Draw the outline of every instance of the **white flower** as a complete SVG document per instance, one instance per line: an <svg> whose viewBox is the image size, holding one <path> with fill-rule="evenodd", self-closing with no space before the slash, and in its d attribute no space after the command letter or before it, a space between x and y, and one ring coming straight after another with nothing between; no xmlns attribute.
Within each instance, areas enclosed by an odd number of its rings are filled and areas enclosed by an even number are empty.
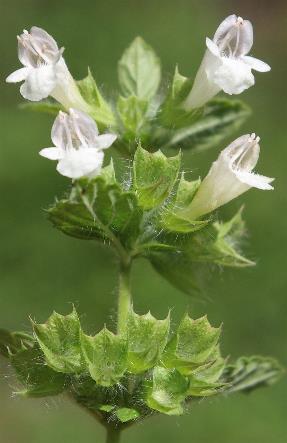
<svg viewBox="0 0 287 443"><path fill-rule="evenodd" d="M60 112L55 121L52 128L51 135L52 140L55 146L41 150L40 155L51 160L58 160L57 170L60 174L73 179L77 179L84 176L92 177L98 175L101 169L104 157L103 150L111 146L117 136L113 134L105 134L99 135L97 126L94 120L86 114L80 111L71 108L69 114Z"/></svg>
<svg viewBox="0 0 287 443"><path fill-rule="evenodd" d="M259 158L260 148L259 143L260 139L254 134L241 136L237 139L221 152L218 158L212 165L208 174L202 182L191 204L185 212L185 216L191 219L195 220L204 215L227 203L253 187L264 190L271 190L274 188L269 184L275 179L259 175L252 172Z"/></svg>
<svg viewBox="0 0 287 443"><path fill-rule="evenodd" d="M219 26L214 36L213 40L206 38L207 49L195 79L192 89L184 103L185 110L188 110L202 106L213 97L222 90L228 94L239 94L248 88L254 85L255 81L254 77L252 73L252 69L261 72L266 72L271 69L269 65L253 57L247 55L251 50L253 43L253 28L251 22L235 15L230 15Z"/></svg>
<svg viewBox="0 0 287 443"><path fill-rule="evenodd" d="M81 96L76 84L67 67L64 59L62 55L64 48L59 49L57 43L47 32L40 28L33 26L29 32L25 30L18 38L18 56L20 61L24 67L17 70L7 77L6 81L10 83L24 82L20 88L21 95L25 98L32 101L39 101L50 96L54 98L66 108L74 107L88 112L89 106Z"/></svg>

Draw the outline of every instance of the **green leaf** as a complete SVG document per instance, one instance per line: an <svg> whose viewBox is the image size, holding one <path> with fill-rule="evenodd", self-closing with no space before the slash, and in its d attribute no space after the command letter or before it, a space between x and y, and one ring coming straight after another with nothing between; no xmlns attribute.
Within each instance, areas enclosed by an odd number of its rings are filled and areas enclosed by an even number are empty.
<svg viewBox="0 0 287 443"><path fill-rule="evenodd" d="M196 320L191 319L187 314L181 322L176 333L167 346L163 359L165 365L170 368L175 367L180 372L185 375L189 375L193 372L197 365L203 364L211 358L218 343L221 331L221 327L217 328L212 327L205 316Z"/></svg>
<svg viewBox="0 0 287 443"><path fill-rule="evenodd" d="M145 42L141 37L137 37L125 51L119 62L118 68L119 80L120 85L123 95L127 97L133 95L141 99L149 101L157 92L161 78L161 74L160 61L151 47L145 43Z"/></svg>
<svg viewBox="0 0 287 443"><path fill-rule="evenodd" d="M184 412L183 403L188 393L189 383L188 378L183 376L175 369L169 369L161 367L155 367L153 371L153 376L152 381L147 390L147 396L146 400L147 404L150 408L169 415L180 415Z"/></svg>
<svg viewBox="0 0 287 443"><path fill-rule="evenodd" d="M242 267L251 266L255 264L254 262L244 257L240 252L240 243L245 234L245 224L242 218L242 212L243 208L241 208L232 219L224 223L216 222L213 225L215 232L215 240L212 247L212 252L214 256L213 261L223 266Z"/></svg>
<svg viewBox="0 0 287 443"><path fill-rule="evenodd" d="M114 334L105 328L93 337L88 336L82 333L81 338L82 349L88 366L91 377L101 386L111 386L119 382L126 370L127 366L127 343L125 338Z"/></svg>
<svg viewBox="0 0 287 443"><path fill-rule="evenodd" d="M34 345L32 348L24 349L10 356L11 363L16 372L18 380L24 385L25 389L17 393L17 394L33 397L42 397L59 394L65 389L67 383L64 375L51 369L46 363L43 355L38 345Z"/></svg>
<svg viewBox="0 0 287 443"><path fill-rule="evenodd" d="M115 411L115 414L118 419L121 423L126 423L130 421L135 420L139 417L140 417L140 413L136 410L131 408L120 408Z"/></svg>
<svg viewBox="0 0 287 443"><path fill-rule="evenodd" d="M181 75L178 70L178 68L176 65L175 73L167 95L161 107L160 114L160 123L165 127L174 129L177 128L187 126L193 123L198 119L199 119L203 112L203 109L197 109L187 112L186 112L182 106L183 101L187 96L192 86L193 80L187 78Z"/></svg>
<svg viewBox="0 0 287 443"><path fill-rule="evenodd" d="M139 98L135 96L124 97L120 96L117 103L117 109L122 123L124 127L124 138L128 141L134 138L141 136L145 125L147 121L146 116L148 108L148 101Z"/></svg>
<svg viewBox="0 0 287 443"><path fill-rule="evenodd" d="M206 107L203 115L192 124L186 127L173 132L166 146L180 146L181 148L196 149L196 151L201 151L220 144L223 140L233 134L245 121L249 117L251 112L247 105L238 100L220 99L211 100Z"/></svg>
<svg viewBox="0 0 287 443"><path fill-rule="evenodd" d="M135 374L146 371L156 365L159 360L167 342L169 332L170 322L169 316L164 320L157 320L149 313L141 316L136 314L131 310L128 318L127 329L128 351L128 369L130 372Z"/></svg>
<svg viewBox="0 0 287 443"><path fill-rule="evenodd" d="M155 269L173 285L187 294L192 295L200 291L208 277L209 266L215 265L230 267L243 267L255 265L254 263L243 256L240 250L241 243L245 232L245 227L240 210L231 220L225 223L208 223L206 226L202 225L196 225L200 230L187 234L167 235L167 232L162 232L157 239L159 243L165 244L174 247L163 249L158 251L154 250L149 251L148 257ZM170 226L170 231L180 231L180 226L176 219ZM168 229L167 223L164 229ZM186 225L186 232L188 229L188 225Z"/></svg>
<svg viewBox="0 0 287 443"><path fill-rule="evenodd" d="M250 357L240 357L234 364L227 366L223 374L222 379L223 382L231 385L227 390L229 393L240 391L248 393L259 387L271 385L280 379L284 372L285 372L278 362L273 358L257 356Z"/></svg>
<svg viewBox="0 0 287 443"><path fill-rule="evenodd" d="M112 169L103 171L102 175L90 180L84 179L77 181L74 185L69 199L59 201L48 211L50 219L55 226L68 235L85 240L93 240L98 239L110 242L118 248L120 241L128 248L138 236L140 223L142 216L142 212L138 205L137 196L132 192L123 190L118 183L115 182Z"/></svg>
<svg viewBox="0 0 287 443"><path fill-rule="evenodd" d="M157 251L152 249L148 251L148 258L156 271L174 286L183 292L189 295L193 295L201 291L201 274L203 270L198 264L194 262L185 254L180 249L180 245L177 249L174 245L172 251L167 248Z"/></svg>
<svg viewBox="0 0 287 443"><path fill-rule="evenodd" d="M100 127L106 127L115 126L115 118L112 109L100 92L97 85L95 80L90 70L88 70L88 76L85 78L77 82L80 92L86 102L90 105L91 109L91 114L92 116Z"/></svg>
<svg viewBox="0 0 287 443"><path fill-rule="evenodd" d="M225 360L221 357L220 352L218 346L213 353L209 357L209 361L205 364L201 365L193 371L189 378L190 382L189 393L192 396L204 396L202 397L218 394L219 391L226 389L227 384L219 380L225 368Z"/></svg>
<svg viewBox="0 0 287 443"><path fill-rule="evenodd" d="M0 354L7 358L12 354L31 347L34 345L35 341L33 337L23 332L10 332L4 329L0 329Z"/></svg>
<svg viewBox="0 0 287 443"><path fill-rule="evenodd" d="M19 105L20 109L36 112L49 114L54 116L58 115L59 111L63 111L66 109L59 104L60 103L50 101L48 100L42 100L44 101L36 102L30 102L22 103Z"/></svg>
<svg viewBox="0 0 287 443"><path fill-rule="evenodd" d="M155 208L165 201L169 195L176 181L179 172L181 157L180 152L177 156L167 158L160 150L154 153L150 153L139 147L136 152L133 165L134 181L134 189L137 194L139 200L139 204L146 210Z"/></svg>
<svg viewBox="0 0 287 443"><path fill-rule="evenodd" d="M161 217L160 225L166 230L171 232L182 233L187 233L194 232L201 229L206 226L209 222L209 220L202 220L198 221L194 220L190 220L181 216L181 211L189 206L200 184L200 179L195 181L189 182L184 179L184 174L182 174L177 190L175 197L171 203L167 205Z"/></svg>
<svg viewBox="0 0 287 443"><path fill-rule="evenodd" d="M45 324L39 324L33 323L35 336L45 356L46 361L49 366L56 371L66 373L75 373L82 372L85 368L84 360L82 355L80 343L80 322L76 311L74 308L71 314L64 316L54 312L50 317Z"/></svg>

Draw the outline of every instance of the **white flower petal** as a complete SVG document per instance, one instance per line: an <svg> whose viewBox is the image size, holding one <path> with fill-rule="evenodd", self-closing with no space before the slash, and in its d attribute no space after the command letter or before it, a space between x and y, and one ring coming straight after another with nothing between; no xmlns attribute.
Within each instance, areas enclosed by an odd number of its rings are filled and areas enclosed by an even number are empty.
<svg viewBox="0 0 287 443"><path fill-rule="evenodd" d="M113 144L117 137L117 135L113 134L103 134L96 137L96 148L100 149L104 149L108 148Z"/></svg>
<svg viewBox="0 0 287 443"><path fill-rule="evenodd" d="M252 167L255 166L258 159L260 147L259 146L259 138L254 134L241 136L221 152L218 158L212 165L207 175L202 182L185 215L195 220L204 215L227 203L253 187L263 190L270 190L274 188L270 184L274 179L259 175L251 172Z"/></svg>
<svg viewBox="0 0 287 443"><path fill-rule="evenodd" d="M81 111L72 108L70 111L70 123L74 131L82 145L87 146L93 147L96 143L96 139L98 134L98 128L96 122L87 114Z"/></svg>
<svg viewBox="0 0 287 443"><path fill-rule="evenodd" d="M253 27L251 22L247 20L244 20L242 24L238 25L239 27L240 25L239 47L238 45L237 55L244 55L248 53L251 49L253 45Z"/></svg>
<svg viewBox="0 0 287 443"><path fill-rule="evenodd" d="M70 133L69 116L65 113L61 111L60 111L53 124L51 132L51 138L55 146L63 149L72 148L72 142Z"/></svg>
<svg viewBox="0 0 287 443"><path fill-rule="evenodd" d="M57 171L61 174L72 179L76 179L93 174L97 174L100 172L102 165L104 156L103 152L96 149L86 148L88 149L71 150L66 152L64 158L60 160L57 166Z"/></svg>
<svg viewBox="0 0 287 443"><path fill-rule="evenodd" d="M233 14L224 19L223 21L219 26L216 31L213 39L216 44L227 32L228 32L230 28L236 24L237 20L237 16L234 14Z"/></svg>
<svg viewBox="0 0 287 443"><path fill-rule="evenodd" d="M249 56L244 56L243 58L242 56L242 60L250 66L250 68L255 70L259 72L267 72L271 70L271 67L266 63L256 58Z"/></svg>
<svg viewBox="0 0 287 443"><path fill-rule="evenodd" d="M47 158L51 160L58 160L62 159L65 155L65 153L63 150L63 149L55 147L51 147L49 148L45 148L40 151L39 154L43 157Z"/></svg>
<svg viewBox="0 0 287 443"><path fill-rule="evenodd" d="M6 82L9 83L15 83L20 82L26 79L28 75L29 71L29 68L25 67L24 67L17 70L12 73L6 78Z"/></svg>
<svg viewBox="0 0 287 443"><path fill-rule="evenodd" d="M222 58L223 63L214 73L214 82L226 93L231 95L234 94L239 94L250 87L254 85L255 80L250 67L240 60L225 58Z"/></svg>
<svg viewBox="0 0 287 443"><path fill-rule="evenodd" d="M53 37L47 32L43 29L36 26L32 26L34 27L31 27L30 34L32 37L33 38L38 41L42 41L45 45L54 50L55 52L59 50L58 44L57 43Z"/></svg>
<svg viewBox="0 0 287 443"><path fill-rule="evenodd" d="M214 72L222 65L221 58L216 56L207 49L205 54L200 67L196 75L192 88L183 105L186 111L197 108L203 106L218 93L219 93L221 88L213 81Z"/></svg>
<svg viewBox="0 0 287 443"><path fill-rule="evenodd" d="M210 52L217 57L220 57L220 52L218 46L212 40L207 37L206 40L206 45Z"/></svg>
<svg viewBox="0 0 287 443"><path fill-rule="evenodd" d="M56 81L54 67L50 65L45 65L37 68L30 68L25 83L21 86L20 91L23 97L29 100L34 101L39 101L42 99L47 98L55 87Z"/></svg>
<svg viewBox="0 0 287 443"><path fill-rule="evenodd" d="M243 183L248 185L248 186L257 188L263 190L273 190L274 188L270 184L274 179L275 178L270 178L265 176L254 173L249 172L240 170L241 171L236 171L236 175L239 180Z"/></svg>

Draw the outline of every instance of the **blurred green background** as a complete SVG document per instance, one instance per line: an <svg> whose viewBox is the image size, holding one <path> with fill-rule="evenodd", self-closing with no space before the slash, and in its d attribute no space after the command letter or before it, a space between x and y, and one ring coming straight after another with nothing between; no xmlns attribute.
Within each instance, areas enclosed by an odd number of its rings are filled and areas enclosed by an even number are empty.
<svg viewBox="0 0 287 443"><path fill-rule="evenodd" d="M116 64L123 50L136 35L140 34L153 46L162 59L163 71L167 79L177 62L183 75L194 76L203 54L205 36L212 36L221 19L233 12L252 20L255 27L255 43L252 53L272 65L271 73L257 76L257 85L241 96L253 107L254 113L241 132L257 132L262 138L262 155L258 168L264 174L276 177L275 192L265 193L253 190L221 211L221 217L230 217L244 201L246 218L249 230L248 248L249 256L257 259L258 267L247 270L220 271L211 279L208 293L201 299L192 299L177 291L158 276L146 262L140 260L134 268L133 281L136 309L141 312L150 309L156 315L165 315L169 307L173 309L173 317L175 321L188 308L194 318L206 312L214 324L224 321L223 353L235 358L242 354L264 354L276 356L286 365L286 325L287 309L286 292L287 200L286 87L287 65L287 6L285 1L211 0L199 1L175 0L0 0L1 57L0 112L1 133L0 164L1 209L0 252L0 328L29 330L29 315L43 322L53 309L66 314L75 302L88 330L95 331L105 322L112 326L115 312L115 290L116 282L115 261L110 252L95 245L68 238L51 227L43 211L54 199L55 195L61 196L69 182L55 172L54 164L38 156L39 148L50 146L51 117L18 110L17 105L21 101L18 86L5 85L4 78L19 66L16 51L16 34L33 25L45 28L66 48L65 58L75 78L84 78L88 64L92 68L97 80L109 94L114 94L117 86ZM155 441L159 442L234 443L283 443L287 441L286 408L287 384L285 379L272 388L260 390L248 396L238 395L220 399L207 399L196 405L190 414L179 418L156 417L125 432L122 443ZM15 382L5 361L1 359L0 406L0 443L54 443L103 442L104 430L87 414L64 398L29 400L12 397ZM222 146L218 146L209 152L195 155L185 153L185 168L193 171L193 177L204 174Z"/></svg>

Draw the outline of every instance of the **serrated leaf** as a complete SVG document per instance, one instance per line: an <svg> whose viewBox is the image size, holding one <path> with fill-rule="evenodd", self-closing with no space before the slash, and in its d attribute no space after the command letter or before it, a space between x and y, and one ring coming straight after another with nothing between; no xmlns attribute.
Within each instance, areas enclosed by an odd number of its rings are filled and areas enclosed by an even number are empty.
<svg viewBox="0 0 287 443"><path fill-rule="evenodd" d="M162 352L166 345L168 337L170 324L169 316L164 320L157 320L149 313L145 315L138 315L131 310L128 319L127 327L128 355L128 369L130 372L135 374L146 371L156 365L161 356Z"/></svg>
<svg viewBox="0 0 287 443"><path fill-rule="evenodd" d="M20 109L36 112L49 114L54 116L58 115L59 111L64 111L65 109L59 103L50 101L48 100L42 100L44 101L36 102L30 102L22 103L19 105Z"/></svg>
<svg viewBox="0 0 287 443"><path fill-rule="evenodd" d="M192 396L207 396L214 395L228 386L227 384L219 380L225 368L225 360L221 357L218 346L214 351L209 357L209 361L206 363L197 367L191 374L189 377L190 382L189 393Z"/></svg>
<svg viewBox="0 0 287 443"><path fill-rule="evenodd" d="M166 145L184 148L200 150L201 151L220 144L227 137L240 128L240 127L250 115L251 112L247 105L238 100L218 99L211 100L206 107L203 115L192 124L181 129L174 131Z"/></svg>
<svg viewBox="0 0 287 443"><path fill-rule="evenodd" d="M240 252L240 242L245 234L245 224L242 218L242 207L231 220L223 223L217 222L213 224L213 226L216 232L216 239L213 245L213 252L216 257L214 261L221 265L227 266L240 267L251 266L255 264L254 262L244 257Z"/></svg>
<svg viewBox="0 0 287 443"><path fill-rule="evenodd" d="M118 66L119 82L123 95L127 97L133 95L141 99L149 101L157 92L161 78L161 71L159 59L151 47L140 37L136 37L129 47L125 51L119 62Z"/></svg>
<svg viewBox="0 0 287 443"><path fill-rule="evenodd" d="M139 417L140 417L140 413L136 410L131 408L120 408L115 411L115 414L118 420L122 423L126 423L130 421L135 420Z"/></svg>
<svg viewBox="0 0 287 443"><path fill-rule="evenodd" d="M241 357L233 364L226 367L222 377L222 381L230 385L226 392L235 392L240 391L248 393L259 387L271 385L280 379L284 371L281 365L273 358L257 356L250 357Z"/></svg>
<svg viewBox="0 0 287 443"><path fill-rule="evenodd" d="M119 382L127 368L127 343L125 338L114 334L105 328L93 337L88 336L82 333L81 338L81 343L83 351L89 370L91 376L100 386L111 386Z"/></svg>
<svg viewBox="0 0 287 443"><path fill-rule="evenodd" d="M213 354L217 346L221 331L221 327L217 328L212 327L208 321L206 316L200 318L196 320L191 319L187 314L181 322L176 333L167 346L163 357L163 361L166 366L170 368L175 367L180 372L185 375L190 375L198 365L204 364Z"/></svg>
<svg viewBox="0 0 287 443"><path fill-rule="evenodd" d="M193 123L198 119L199 119L203 112L203 109L196 109L188 112L184 110L182 104L187 96L192 86L193 80L189 79L185 77L180 74L177 66L176 65L175 73L167 94L166 98L163 103L161 107L160 114L160 120L161 124L165 127L174 129L180 127L187 126Z"/></svg>
<svg viewBox="0 0 287 443"><path fill-rule="evenodd" d="M138 205L137 197L134 192L125 191L115 182L112 174L104 170L103 175L91 180L87 180L83 179L76 182L69 199L59 201L48 211L50 220L58 229L71 236L82 239L89 240L99 239L117 245L119 241L128 247L138 236L140 223L142 216L142 212Z"/></svg>
<svg viewBox="0 0 287 443"><path fill-rule="evenodd" d="M124 127L124 138L128 141L134 138L142 136L142 131L146 123L146 116L148 108L148 101L140 99L135 96L124 97L120 96L117 103L117 109L122 123Z"/></svg>
<svg viewBox="0 0 287 443"><path fill-rule="evenodd" d="M231 220L225 223L209 223L205 226L199 226L201 229L196 232L167 235L167 232L163 232L158 237L158 242L166 245L173 246L173 249L169 249L158 251L150 250L149 258L155 269L176 287L189 295L193 295L200 290L205 281L208 276L208 267L215 264L220 266L237 267L243 267L255 265L254 263L242 255L240 248L245 229L240 210ZM173 229L180 229L177 225L172 225Z"/></svg>
<svg viewBox="0 0 287 443"><path fill-rule="evenodd" d="M76 311L74 308L71 314L64 316L54 312L49 318L45 324L39 324L33 323L34 333L39 345L43 352L47 363L50 367L56 371L66 373L76 373L81 372L85 369L85 365L81 349L80 340L80 322Z"/></svg>
<svg viewBox="0 0 287 443"><path fill-rule="evenodd" d="M190 258L180 250L180 247L176 248L174 244L172 250L166 249L162 249L161 251L149 250L148 257L156 271L174 286L183 292L189 295L193 295L200 292L201 288L201 278L200 274L203 268L199 268L197 264L190 260Z"/></svg>
<svg viewBox="0 0 287 443"><path fill-rule="evenodd" d="M30 335L26 333L22 332L10 332L4 329L0 329L0 354L7 358L12 355L18 352L29 348L33 346L35 342L34 338Z"/></svg>
<svg viewBox="0 0 287 443"><path fill-rule="evenodd" d="M160 224L164 229L170 232L183 233L187 233L194 232L201 229L206 226L209 222L209 220L191 220L187 218L183 218L181 214L182 210L189 206L200 184L200 179L195 181L190 182L185 180L183 174L182 175L174 198L171 202L165 209L161 215Z"/></svg>
<svg viewBox="0 0 287 443"><path fill-rule="evenodd" d="M86 102L90 105L91 109L91 114L92 116L100 127L108 127L115 126L115 118L112 109L103 96L100 92L95 80L89 68L88 72L88 76L81 80L77 82L80 92Z"/></svg>
<svg viewBox="0 0 287 443"><path fill-rule="evenodd" d="M148 388L146 402L150 408L169 415L180 415L184 412L183 403L188 392L189 382L188 378L183 376L175 369L169 369L161 367L154 367L151 384Z"/></svg>
<svg viewBox="0 0 287 443"><path fill-rule="evenodd" d="M101 176L107 184L111 184L109 185L115 184L117 183L114 166L113 159L111 159L109 165L105 166L101 171Z"/></svg>
<svg viewBox="0 0 287 443"><path fill-rule="evenodd" d="M10 356L11 363L16 372L18 380L24 385L25 389L21 391L17 394L33 397L42 397L59 394L65 389L67 382L64 374L62 374L53 370L47 365L42 352L36 343L32 348L24 349Z"/></svg>
<svg viewBox="0 0 287 443"><path fill-rule="evenodd" d="M136 152L133 165L134 183L134 189L138 197L140 205L146 210L155 208L165 201L171 192L177 178L179 171L181 158L180 153L176 156L167 158L161 151L151 153L139 147Z"/></svg>
<svg viewBox="0 0 287 443"><path fill-rule="evenodd" d="M206 397L214 395L216 395L222 391L226 388L226 385L222 383L208 383L193 376L189 377L190 382L190 386L188 394L189 395L193 397Z"/></svg>

